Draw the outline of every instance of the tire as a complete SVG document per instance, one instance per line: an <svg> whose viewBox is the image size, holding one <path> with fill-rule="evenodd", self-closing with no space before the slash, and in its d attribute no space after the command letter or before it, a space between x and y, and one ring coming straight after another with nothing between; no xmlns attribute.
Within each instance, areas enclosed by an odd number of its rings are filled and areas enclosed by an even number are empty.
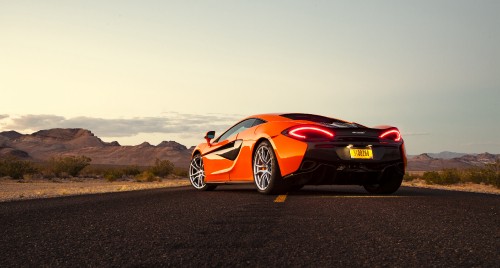
<svg viewBox="0 0 500 268"><path fill-rule="evenodd" d="M195 189L203 191L209 191L213 190L218 186L214 184L209 184L205 183L204 178L205 180L205 174L203 162L203 159L200 154L195 154L197 155L194 155L191 161L189 169L189 177L191 184Z"/></svg>
<svg viewBox="0 0 500 268"><path fill-rule="evenodd" d="M257 145L254 151L252 163L254 182L257 189L259 193L266 194L278 194L284 192L286 189L286 183L283 181L277 160L272 145L267 141L263 141Z"/></svg>
<svg viewBox="0 0 500 268"><path fill-rule="evenodd" d="M379 184L365 185L363 185L366 191L372 194L391 194L397 191L400 187L402 183L404 174L400 174L400 172L397 172L393 170L388 170L383 174Z"/></svg>

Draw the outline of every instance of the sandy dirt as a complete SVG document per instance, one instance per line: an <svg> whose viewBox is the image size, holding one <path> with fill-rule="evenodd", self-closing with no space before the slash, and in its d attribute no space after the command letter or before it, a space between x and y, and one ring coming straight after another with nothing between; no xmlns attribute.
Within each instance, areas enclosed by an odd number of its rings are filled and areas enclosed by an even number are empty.
<svg viewBox="0 0 500 268"><path fill-rule="evenodd" d="M76 179L54 180L31 180L19 181L8 179L0 179L0 202L6 201L55 197L64 196L88 194L128 191L160 188L186 186L190 184L188 179L178 177L165 179L160 182L149 182L119 181L111 182L101 179ZM490 185L466 183L446 186L444 185L430 185L425 183L425 181L419 179L408 182L403 182L403 186L448 190L472 192L485 193L500 195L500 189Z"/></svg>
<svg viewBox="0 0 500 268"><path fill-rule="evenodd" d="M129 191L158 188L174 187L190 185L189 180L184 178L168 178L161 181L149 182L121 181L109 182L102 179L86 179L48 180L33 180L19 181L8 179L0 179L0 202L4 201L45 198L64 196L101 193Z"/></svg>
<svg viewBox="0 0 500 268"><path fill-rule="evenodd" d="M442 185L428 184L424 181L419 179L415 179L417 180L403 182L403 186L426 188L445 190L461 191L470 192L484 193L500 195L500 189L497 188L491 185L480 184L468 183L463 183L451 185Z"/></svg>

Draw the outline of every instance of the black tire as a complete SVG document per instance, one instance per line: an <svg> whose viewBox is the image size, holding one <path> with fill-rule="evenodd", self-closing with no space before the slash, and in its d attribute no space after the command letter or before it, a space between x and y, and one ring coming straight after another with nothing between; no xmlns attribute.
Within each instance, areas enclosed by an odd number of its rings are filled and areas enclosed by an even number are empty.
<svg viewBox="0 0 500 268"><path fill-rule="evenodd" d="M400 187L402 183L404 174L402 174L399 172L391 170L387 170L389 171L384 172L379 184L374 184L370 185L370 184L363 185L366 191L372 194L391 194L397 191Z"/></svg>
<svg viewBox="0 0 500 268"><path fill-rule="evenodd" d="M210 191L214 190L217 186L216 184L209 184L204 182L205 175L204 174L204 169L203 160L200 154L195 154L192 159L190 164L189 171L189 177L191 184L195 189L203 191Z"/></svg>
<svg viewBox="0 0 500 268"><path fill-rule="evenodd" d="M271 194L279 194L285 192L287 188L285 183L282 178L278 163L272 146L268 141L261 141L255 148L253 155L252 164L252 168L253 172L254 182L258 192L264 194L270 195ZM262 158L265 157L259 154L263 153L269 160L266 165ZM265 178L262 177L262 172L265 172L267 174ZM256 167L263 165L263 168Z"/></svg>

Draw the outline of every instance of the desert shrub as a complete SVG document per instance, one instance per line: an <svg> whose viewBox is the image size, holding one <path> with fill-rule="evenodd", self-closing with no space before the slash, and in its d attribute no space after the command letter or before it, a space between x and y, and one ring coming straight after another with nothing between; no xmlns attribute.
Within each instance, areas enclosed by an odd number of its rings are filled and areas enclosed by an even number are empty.
<svg viewBox="0 0 500 268"><path fill-rule="evenodd" d="M496 186L498 188L500 188L500 160L497 159L496 163L491 164L487 164L485 167L485 174L484 175L486 179L486 183L489 184Z"/></svg>
<svg viewBox="0 0 500 268"><path fill-rule="evenodd" d="M25 175L29 174L33 174L37 172L37 170L34 166L32 162L23 160L21 160L14 158L7 158L3 159L0 159L0 176L9 176L14 179L22 179Z"/></svg>
<svg viewBox="0 0 500 268"><path fill-rule="evenodd" d="M91 159L85 156L68 156L64 157L54 157L49 161L49 165L51 170L54 175L58 177L77 176L86 166L90 165Z"/></svg>
<svg viewBox="0 0 500 268"><path fill-rule="evenodd" d="M477 168L473 168L466 171L463 172L465 172L465 176L463 177L463 181L466 182L478 183L476 184L483 183L484 179L482 172L483 173L482 169Z"/></svg>
<svg viewBox="0 0 500 268"><path fill-rule="evenodd" d="M173 174L181 177L188 177L188 170L184 168L175 168L173 172Z"/></svg>
<svg viewBox="0 0 500 268"><path fill-rule="evenodd" d="M161 178L156 177L155 174L148 170L145 171L135 177L137 182L146 182L161 181Z"/></svg>
<svg viewBox="0 0 500 268"><path fill-rule="evenodd" d="M79 176L82 177L94 178L99 177L103 177L106 171L107 170L99 166L88 165L79 172Z"/></svg>
<svg viewBox="0 0 500 268"><path fill-rule="evenodd" d="M403 178L404 181L412 181L419 178L419 176L410 174L409 173L405 173L404 177Z"/></svg>
<svg viewBox="0 0 500 268"><path fill-rule="evenodd" d="M168 160L164 160L156 159L155 164L154 166L149 169L150 172L156 176L163 177L165 177L172 173L174 171L174 167L173 163Z"/></svg>
<svg viewBox="0 0 500 268"><path fill-rule="evenodd" d="M473 168L464 170L450 169L446 169L440 172L432 171L424 173L423 178L427 183L432 184L440 184L444 185L460 183L462 182L465 183L469 182L478 184L482 183L495 186L495 187L500 188L500 170L496 164L489 164L482 168Z"/></svg>
<svg viewBox="0 0 500 268"><path fill-rule="evenodd" d="M109 169L104 172L104 178L108 181L117 181L115 180L120 179L124 176L124 172L122 170L118 169Z"/></svg>
<svg viewBox="0 0 500 268"><path fill-rule="evenodd" d="M455 184L461 182L461 174L458 170L454 169L445 169L439 174L440 176L439 180L436 182L434 183L438 184L442 184L444 185Z"/></svg>
<svg viewBox="0 0 500 268"><path fill-rule="evenodd" d="M38 169L39 174L42 178L49 179L55 178L55 174L53 173L52 169L47 163L43 163L43 165L41 164Z"/></svg>
<svg viewBox="0 0 500 268"><path fill-rule="evenodd" d="M133 166L99 165L89 165L79 172L79 176L91 177L96 178L104 178L109 181L113 181L124 178L132 178L141 173L144 169L137 166Z"/></svg>
<svg viewBox="0 0 500 268"><path fill-rule="evenodd" d="M122 169L123 173L126 176L135 176L141 173L141 170L136 166L128 166Z"/></svg>
<svg viewBox="0 0 500 268"><path fill-rule="evenodd" d="M461 182L461 176L459 172L455 169L445 169L447 170L444 170L440 173L435 171L425 172L423 175L423 179L427 182L425 183L433 184L437 184L446 185L453 184Z"/></svg>
<svg viewBox="0 0 500 268"><path fill-rule="evenodd" d="M438 172L434 171L430 171L428 172L424 172L423 176L421 177L424 179L426 183L433 184L440 180L440 176Z"/></svg>
<svg viewBox="0 0 500 268"><path fill-rule="evenodd" d="M500 188L500 173L496 173L494 177L489 181L489 185L490 184L498 188Z"/></svg>
<svg viewBox="0 0 500 268"><path fill-rule="evenodd" d="M485 167L480 169L472 169L468 170L466 180L470 182L477 183L482 183L492 185L498 188L500 188L500 169L498 166L498 161L497 163L484 165L486 166Z"/></svg>

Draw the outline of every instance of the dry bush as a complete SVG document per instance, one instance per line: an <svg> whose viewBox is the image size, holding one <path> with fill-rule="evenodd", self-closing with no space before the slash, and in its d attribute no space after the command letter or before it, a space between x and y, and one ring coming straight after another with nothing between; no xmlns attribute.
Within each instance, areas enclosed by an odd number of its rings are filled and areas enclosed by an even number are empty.
<svg viewBox="0 0 500 268"><path fill-rule="evenodd" d="M173 174L181 177L188 177L188 170L184 168L174 168Z"/></svg>
<svg viewBox="0 0 500 268"><path fill-rule="evenodd" d="M102 174L106 180L111 181L115 181L118 179L120 179L132 177L139 175L141 173L140 169L136 166L125 166L127 167L112 168L104 169Z"/></svg>
<svg viewBox="0 0 500 268"><path fill-rule="evenodd" d="M403 178L404 181L412 181L419 178L420 177L416 175L412 175L408 173L405 173L405 174Z"/></svg>
<svg viewBox="0 0 500 268"><path fill-rule="evenodd" d="M37 170L32 162L9 157L9 158L0 159L0 176L9 176L14 179L22 179L25 175L29 174L33 174L37 172Z"/></svg>
<svg viewBox="0 0 500 268"><path fill-rule="evenodd" d="M109 169L105 171L103 175L106 180L111 182L114 181L119 180L117 179L122 179L124 175L123 171L119 169Z"/></svg>
<svg viewBox="0 0 500 268"><path fill-rule="evenodd" d="M168 160L164 160L156 159L155 164L154 166L149 169L150 172L156 176L161 177L166 177L171 174L174 170L174 166L173 163Z"/></svg>
<svg viewBox="0 0 500 268"><path fill-rule="evenodd" d="M454 169L446 169L441 172L432 171L423 173L423 179L429 184L433 184L446 185L455 184L461 182L461 175L458 170Z"/></svg>
<svg viewBox="0 0 500 268"><path fill-rule="evenodd" d="M430 171L428 172L424 172L423 176L422 178L427 182L425 183L431 184L435 184L440 180L440 176L438 172L434 171Z"/></svg>
<svg viewBox="0 0 500 268"><path fill-rule="evenodd" d="M461 172L460 172L456 169L444 169L440 174L440 179L435 183L440 184L447 185L459 183L463 180L460 179L463 177Z"/></svg>
<svg viewBox="0 0 500 268"><path fill-rule="evenodd" d="M135 178L137 182L146 182L161 181L161 178L160 178L156 176L151 171L147 170L136 176Z"/></svg>
<svg viewBox="0 0 500 268"><path fill-rule="evenodd" d="M124 175L127 176L135 176L141 173L141 169L138 166L134 165L132 166L127 166L122 169Z"/></svg>
<svg viewBox="0 0 500 268"><path fill-rule="evenodd" d="M60 177L64 178L69 176L76 177L86 166L90 165L91 159L85 156L68 156L64 157L53 157L49 162L49 167L51 171L56 177Z"/></svg>
<svg viewBox="0 0 500 268"><path fill-rule="evenodd" d="M440 172L432 171L424 173L422 178L429 184L436 184L447 185L459 183L471 183L482 184L480 183L496 186L494 187L500 188L500 170L499 166L498 161L494 164L489 164L482 168L474 168L462 170L454 169L446 169Z"/></svg>
<svg viewBox="0 0 500 268"><path fill-rule="evenodd" d="M80 172L80 176L100 178L101 177L106 177L106 175L110 174L117 179L123 177L133 177L141 173L144 169L134 165L132 166L107 165L89 165Z"/></svg>

